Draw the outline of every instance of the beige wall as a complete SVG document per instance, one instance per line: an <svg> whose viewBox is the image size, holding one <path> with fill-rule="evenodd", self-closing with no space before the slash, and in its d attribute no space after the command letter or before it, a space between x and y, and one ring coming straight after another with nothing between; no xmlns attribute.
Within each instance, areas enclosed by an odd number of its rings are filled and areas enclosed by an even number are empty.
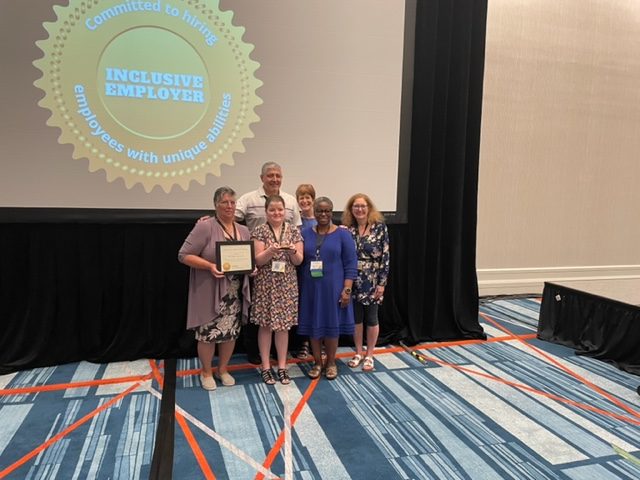
<svg viewBox="0 0 640 480"><path fill-rule="evenodd" d="M477 265L481 295L541 291L543 280L555 281L634 303L640 303L640 2L636 0L489 0L480 164Z"/></svg>

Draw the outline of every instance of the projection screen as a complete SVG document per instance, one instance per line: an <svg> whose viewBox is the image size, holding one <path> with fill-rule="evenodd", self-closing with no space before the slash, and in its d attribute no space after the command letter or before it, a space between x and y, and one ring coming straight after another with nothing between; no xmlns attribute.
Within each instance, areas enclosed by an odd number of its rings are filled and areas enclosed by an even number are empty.
<svg viewBox="0 0 640 480"><path fill-rule="evenodd" d="M0 78L0 149L3 171L0 181L0 213L3 221L35 215L49 219L80 211L89 219L124 211L180 216L181 212L212 209L212 191L226 184L241 194L260 187L260 165L271 160L283 166L283 190L293 193L299 183L312 183L319 194L331 197L339 210L353 192L367 192L392 221L406 221L406 180L408 165L415 1L389 0L0 0L0 56L4 70Z"/></svg>

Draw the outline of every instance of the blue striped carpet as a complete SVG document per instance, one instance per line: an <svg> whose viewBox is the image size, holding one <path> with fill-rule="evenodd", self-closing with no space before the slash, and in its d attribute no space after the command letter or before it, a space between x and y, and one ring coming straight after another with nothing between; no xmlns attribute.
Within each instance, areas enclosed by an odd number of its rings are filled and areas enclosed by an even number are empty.
<svg viewBox="0 0 640 480"><path fill-rule="evenodd" d="M305 376L308 364L291 364L290 372L294 380L291 386L266 387L260 380L256 369L241 363L245 357L235 358L237 386L205 393L198 384L196 359L179 360L176 396L176 426L173 477L177 479L217 478L222 479L282 478L311 479L499 479L640 479L640 397L635 393L640 379L605 363L575 355L570 349L535 340L539 303L534 298L491 301L481 307L481 321L489 340L421 345L414 355L397 346L379 349L373 374L347 368L351 350L343 348L338 380L313 382ZM0 376L0 479L137 479L149 476L162 390L153 374L157 363L141 360L103 365L82 362Z"/></svg>

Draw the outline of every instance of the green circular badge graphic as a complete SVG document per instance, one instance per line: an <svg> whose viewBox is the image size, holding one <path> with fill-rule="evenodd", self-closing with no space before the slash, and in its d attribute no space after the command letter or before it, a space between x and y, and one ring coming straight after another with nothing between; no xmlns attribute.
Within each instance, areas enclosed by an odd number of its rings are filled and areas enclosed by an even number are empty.
<svg viewBox="0 0 640 480"><path fill-rule="evenodd" d="M105 170L108 182L121 177L128 189L139 182L148 193L157 185L168 193L176 184L186 190L193 179L204 185L208 174L220 175L220 164L234 165L233 154L244 151L243 140L254 136L249 126L260 120L253 109L262 102L255 92L263 83L254 76L259 64L249 57L253 46L242 41L243 28L232 24L233 11L220 11L217 0L124 1L112 0L71 0L67 7L54 6L58 21L44 24L50 38L37 43L44 53L44 57L33 62L44 74L35 84L46 93L39 105L52 111L48 124L62 129L59 142L74 145L73 158L89 158L89 171Z"/></svg>

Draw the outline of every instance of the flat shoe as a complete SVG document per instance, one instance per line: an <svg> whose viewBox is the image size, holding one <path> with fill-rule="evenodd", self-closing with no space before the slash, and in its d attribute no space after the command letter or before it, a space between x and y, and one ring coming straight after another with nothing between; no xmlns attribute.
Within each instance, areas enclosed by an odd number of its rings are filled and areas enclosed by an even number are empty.
<svg viewBox="0 0 640 480"><path fill-rule="evenodd" d="M232 386L236 384L234 377L233 377L227 372L225 372L221 374L216 374L216 377L222 382L223 386Z"/></svg>
<svg viewBox="0 0 640 480"><path fill-rule="evenodd" d="M354 368L358 367L363 360L363 356L359 354L357 354L353 356L351 360L349 360L348 365L349 367Z"/></svg>
<svg viewBox="0 0 640 480"><path fill-rule="evenodd" d="M206 377L201 374L200 377L202 388L208 391L212 391L216 389L217 386L215 381L213 377L211 376L206 376Z"/></svg>
<svg viewBox="0 0 640 480"><path fill-rule="evenodd" d="M338 375L338 370L337 365L329 365L331 366L327 366L326 370L325 375L328 380L334 380Z"/></svg>

